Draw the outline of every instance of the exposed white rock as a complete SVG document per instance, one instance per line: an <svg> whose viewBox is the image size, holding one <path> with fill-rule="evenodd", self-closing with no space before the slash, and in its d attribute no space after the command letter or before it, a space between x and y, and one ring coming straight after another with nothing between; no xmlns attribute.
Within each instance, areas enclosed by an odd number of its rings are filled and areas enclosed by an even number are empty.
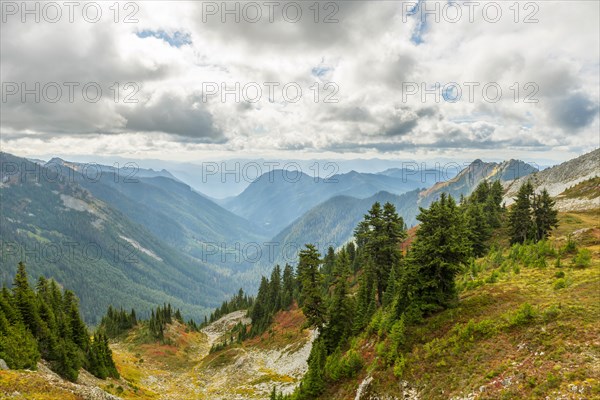
<svg viewBox="0 0 600 400"><path fill-rule="evenodd" d="M536 192L538 192L545 188L549 193L553 197L557 196L570 187L582 182L600 175L600 149L594 151L564 163L524 177L504 183L504 187L506 191L503 201L508 205L512 204L517 193L520 187L530 179ZM590 208L598 207L598 201L585 202L575 201L571 202L566 199L562 204L558 203L557 206L559 210L563 211L589 209L584 207L590 206Z"/></svg>

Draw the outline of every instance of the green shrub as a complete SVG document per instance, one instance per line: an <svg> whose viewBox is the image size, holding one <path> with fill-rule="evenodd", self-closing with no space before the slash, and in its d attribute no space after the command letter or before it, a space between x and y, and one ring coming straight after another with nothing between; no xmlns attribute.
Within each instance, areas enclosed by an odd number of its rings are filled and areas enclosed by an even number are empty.
<svg viewBox="0 0 600 400"><path fill-rule="evenodd" d="M555 319L559 316L561 311L559 307L555 305L554 305L544 310L543 317L543 319L546 323Z"/></svg>
<svg viewBox="0 0 600 400"><path fill-rule="evenodd" d="M588 249L580 249L577 253L573 260L573 263L575 267L583 268L591 265L592 255L590 250Z"/></svg>
<svg viewBox="0 0 600 400"><path fill-rule="evenodd" d="M557 279L554 283L554 288L555 290L559 290L564 288L567 286L566 282L564 278L559 278L561 279Z"/></svg>
<svg viewBox="0 0 600 400"><path fill-rule="evenodd" d="M324 369L326 378L329 380L334 382L344 378L351 378L355 376L358 371L360 371L363 366L363 361L358 352L350 349L343 357L339 347L336 351L327 357Z"/></svg>
<svg viewBox="0 0 600 400"><path fill-rule="evenodd" d="M407 366L407 361L403 354L401 355L396 359L393 370L394 374L396 377L401 378Z"/></svg>
<svg viewBox="0 0 600 400"><path fill-rule="evenodd" d="M513 315L509 316L509 325L511 327L524 325L532 321L535 317L535 311L532 306L528 303L523 303L519 308Z"/></svg>
<svg viewBox="0 0 600 400"><path fill-rule="evenodd" d="M498 271L493 271L491 275L486 279L486 283L495 283L498 281L499 273Z"/></svg>
<svg viewBox="0 0 600 400"><path fill-rule="evenodd" d="M575 254L577 250L577 246L575 242L572 240L572 236L568 234L567 242L563 248L561 249L561 253L564 254Z"/></svg>
<svg viewBox="0 0 600 400"><path fill-rule="evenodd" d="M562 267L560 255L556 258L556 260L554 265L556 268L560 268Z"/></svg>
<svg viewBox="0 0 600 400"><path fill-rule="evenodd" d="M564 278L565 276L565 275L564 271L560 271L556 272L554 276L557 278Z"/></svg>

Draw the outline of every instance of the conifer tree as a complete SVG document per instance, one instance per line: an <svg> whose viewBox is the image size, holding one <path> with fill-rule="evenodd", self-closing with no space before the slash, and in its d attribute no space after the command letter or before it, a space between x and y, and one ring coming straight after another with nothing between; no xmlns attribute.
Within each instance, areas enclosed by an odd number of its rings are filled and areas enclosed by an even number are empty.
<svg viewBox="0 0 600 400"><path fill-rule="evenodd" d="M353 311L353 307L351 300L348 296L348 280L350 264L349 257L344 249L337 256L333 275L334 279L333 282L334 288L328 310L328 321L326 325L323 329L323 337L328 351L332 351L337 347L343 344L350 334L352 329Z"/></svg>
<svg viewBox="0 0 600 400"><path fill-rule="evenodd" d="M27 328L31 331L34 336L39 332L40 319L36 307L35 295L29 284L29 283L24 262L19 262L17 273L14 280L14 298L16 307L25 326Z"/></svg>
<svg viewBox="0 0 600 400"><path fill-rule="evenodd" d="M281 306L281 269L279 265L276 265L273 269L271 274L269 299L270 301L269 308L271 313L274 313L280 310Z"/></svg>
<svg viewBox="0 0 600 400"><path fill-rule="evenodd" d="M428 210L422 209L417 219L421 222L416 239L413 244L408 262L407 276L402 283L411 287L403 288L405 298L412 293L413 299L419 303L419 307L425 314L446 307L456 299L455 277L468 259L470 252L464 219L452 197L442 194L439 200L432 203ZM406 300L398 302L405 304Z"/></svg>
<svg viewBox="0 0 600 400"><path fill-rule="evenodd" d="M325 315L326 313L324 299L321 291L323 278L319 268L320 263L319 254L315 246L311 244L307 244L305 249L301 250L299 256L299 263L298 268L299 274L298 278L302 283L302 290L301 294L302 304L302 309L310 325L320 329L325 321Z"/></svg>
<svg viewBox="0 0 600 400"><path fill-rule="evenodd" d="M511 239L511 243L523 243L533 237L535 230L533 223L532 206L531 199L533 195L533 186L529 181L520 187L514 204L510 210L509 219L509 228Z"/></svg>
<svg viewBox="0 0 600 400"><path fill-rule="evenodd" d="M555 201L550 196L547 190L544 188L540 195L534 196L534 200L533 204L534 208L534 222L536 231L535 240L537 241L546 239L551 230L557 226L558 226L558 220L557 216L558 212L554 209Z"/></svg>
<svg viewBox="0 0 600 400"><path fill-rule="evenodd" d="M270 287L269 282L263 275L256 299L250 312L250 316L252 323L251 334L256 335L262 333L266 328L270 322L271 318L271 310L269 306L269 301Z"/></svg>
<svg viewBox="0 0 600 400"><path fill-rule="evenodd" d="M310 355L308 359L308 370L297 393L297 399L315 399L322 393L325 388L325 375L324 370L327 354L326 346L321 338L317 338L313 344Z"/></svg>
<svg viewBox="0 0 600 400"><path fill-rule="evenodd" d="M471 247L473 256L479 257L485 254L488 248L488 241L492 234L492 230L485 213L483 204L472 201L467 201L463 206L466 225L466 231Z"/></svg>
<svg viewBox="0 0 600 400"><path fill-rule="evenodd" d="M372 316L373 306L372 306L375 302L376 289L375 280L375 275L371 261L367 260L363 268L363 272L359 279L359 287L357 297L356 312L353 329L356 333L364 328Z"/></svg>
<svg viewBox="0 0 600 400"><path fill-rule="evenodd" d="M293 300L294 296L295 280L293 268L288 264L286 264L283 274L282 302L282 308L287 309L292 305Z"/></svg>

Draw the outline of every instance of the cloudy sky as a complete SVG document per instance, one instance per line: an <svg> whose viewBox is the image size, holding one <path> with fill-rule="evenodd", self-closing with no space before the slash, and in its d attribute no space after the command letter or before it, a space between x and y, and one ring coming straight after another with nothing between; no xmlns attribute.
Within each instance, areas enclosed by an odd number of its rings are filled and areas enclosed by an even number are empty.
<svg viewBox="0 0 600 400"><path fill-rule="evenodd" d="M461 1L275 2L167 2L155 1L79 3L71 9L64 3L29 2L26 11L19 2L2 1L1 48L2 111L0 123L2 150L23 156L78 155L193 161L204 159L252 157L284 158L508 158L564 160L599 147L600 52L599 1L484 2L476 6Z"/></svg>

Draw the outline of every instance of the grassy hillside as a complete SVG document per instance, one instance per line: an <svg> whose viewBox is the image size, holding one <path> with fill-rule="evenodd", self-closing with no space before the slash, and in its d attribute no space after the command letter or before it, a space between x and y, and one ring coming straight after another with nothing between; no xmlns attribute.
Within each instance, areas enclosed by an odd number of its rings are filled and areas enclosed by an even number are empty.
<svg viewBox="0 0 600 400"><path fill-rule="evenodd" d="M600 295L600 242L599 209L591 212L560 214L561 225L549 242L515 247L501 251L493 251L486 257L479 259L459 278L460 300L458 306L439 313L408 329L404 346L404 362L393 366L388 364L390 339L379 334L384 315L375 316L366 332L351 347L360 353L367 364L357 379L346 380L330 386L320 399L353 399L359 385L367 376L375 379L363 389L363 400L373 396L392 395L400 397L411 394L423 399L477 398L494 399L525 399L552 398L587 399L600 397ZM567 235L580 232L572 237L579 249L563 256L558 267L556 250L567 245ZM586 267L576 255L590 251L593 258Z"/></svg>

